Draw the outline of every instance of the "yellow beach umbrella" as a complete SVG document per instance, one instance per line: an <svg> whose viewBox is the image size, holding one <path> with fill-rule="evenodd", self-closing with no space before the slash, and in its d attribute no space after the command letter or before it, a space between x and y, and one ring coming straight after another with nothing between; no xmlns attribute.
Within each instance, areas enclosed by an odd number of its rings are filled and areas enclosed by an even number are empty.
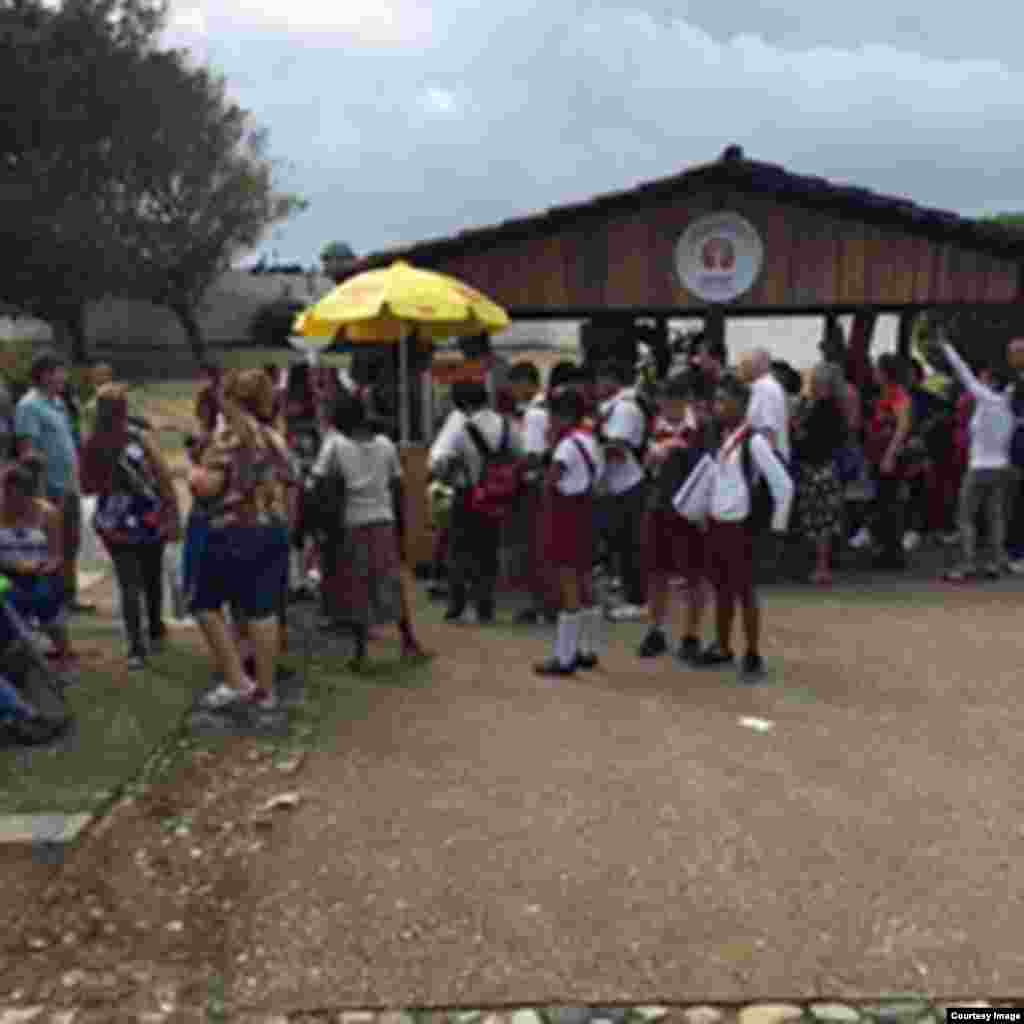
<svg viewBox="0 0 1024 1024"><path fill-rule="evenodd" d="M510 324L506 312L481 293L459 280L437 272L416 268L401 260L388 267L359 274L340 285L298 316L294 326L295 333L308 337L337 337L342 330L347 339L355 343L398 342L414 329L420 338L441 339L458 335L499 332Z"/></svg>
<svg viewBox="0 0 1024 1024"><path fill-rule="evenodd" d="M344 338L353 343L394 343L399 345L399 411L401 422L401 439L407 442L409 435L409 414L407 388L408 358L408 339L414 332L419 339L438 340L455 336L498 332L509 326L509 317L503 309L474 288L450 276L414 267L404 261L397 261L388 267L360 273L341 284L296 318L293 329L296 335L309 339Z"/></svg>

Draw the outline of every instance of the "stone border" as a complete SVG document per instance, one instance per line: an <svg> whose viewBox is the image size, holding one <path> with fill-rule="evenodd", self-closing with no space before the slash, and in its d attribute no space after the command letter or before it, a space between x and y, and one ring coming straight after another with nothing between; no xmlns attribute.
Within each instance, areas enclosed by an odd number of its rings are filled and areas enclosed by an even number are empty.
<svg viewBox="0 0 1024 1024"><path fill-rule="evenodd" d="M26 815L0 815L0 844L69 843L75 840L82 831L93 819L93 813L64 814L58 813L41 813Z"/></svg>
<svg viewBox="0 0 1024 1024"><path fill-rule="evenodd" d="M1024 999L973 999L933 1001L915 994L899 994L865 1002L792 1002L702 1005L610 1007L557 1007L485 1010L323 1010L280 1013L223 1010L220 1019L243 1024L663 1024L810 1024L942 1024L947 1007L989 1008L993 1006L1024 1008ZM97 1024L108 1019L109 1010L81 1009L48 1010L38 1005L0 1007L0 1024ZM181 1006L169 1007L165 1001L162 1011L140 1012L134 1019L143 1024L169 1024L185 1011ZM204 1019L202 1007L192 1011L198 1021Z"/></svg>

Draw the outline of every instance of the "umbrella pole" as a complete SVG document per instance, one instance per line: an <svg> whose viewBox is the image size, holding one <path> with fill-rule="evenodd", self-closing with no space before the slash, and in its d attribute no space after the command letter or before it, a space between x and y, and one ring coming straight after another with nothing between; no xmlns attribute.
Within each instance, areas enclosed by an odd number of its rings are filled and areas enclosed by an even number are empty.
<svg viewBox="0 0 1024 1024"><path fill-rule="evenodd" d="M403 330L399 340L399 373L398 388L400 435L401 442L406 445L410 439L410 400L408 375L409 363L409 332Z"/></svg>

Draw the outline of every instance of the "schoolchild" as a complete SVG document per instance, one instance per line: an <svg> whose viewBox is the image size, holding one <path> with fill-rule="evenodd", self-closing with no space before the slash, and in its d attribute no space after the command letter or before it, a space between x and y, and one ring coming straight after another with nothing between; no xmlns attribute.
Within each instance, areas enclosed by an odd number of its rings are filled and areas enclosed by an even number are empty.
<svg viewBox="0 0 1024 1024"><path fill-rule="evenodd" d="M675 507L674 500L695 474L712 470L693 402L692 382L686 373L679 373L667 382L660 397L660 414L646 463L653 477L653 490L647 561L649 569L648 590L652 623L637 654L644 658L656 657L668 651L665 627L670 601L670 579L678 575L685 579L685 630L678 649L678 658L692 664L700 653L700 627L706 592L706 528L684 517Z"/></svg>
<svg viewBox="0 0 1024 1024"><path fill-rule="evenodd" d="M536 393L525 409L522 422L522 441L525 460L526 507L527 527L529 531L530 585L530 605L518 614L516 622L523 625L536 624L542 619L553 625L556 621L556 587L544 555L543 518L545 479L551 455L550 419L548 409L548 395L573 381L578 370L575 364L563 360L549 371L547 390Z"/></svg>
<svg viewBox="0 0 1024 1024"><path fill-rule="evenodd" d="M535 666L537 674L548 676L569 676L578 668L591 669L598 665L602 611L595 605L592 578L594 536L593 492L604 471L603 455L594 434L580 427L586 410L583 398L577 388L557 388L548 398L548 408L553 436L551 463L547 472L544 499L544 551L546 559L557 579L559 610L552 658Z"/></svg>
<svg viewBox="0 0 1024 1024"><path fill-rule="evenodd" d="M715 593L717 642L697 656L697 664L707 668L733 664L732 629L737 604L741 608L746 647L740 673L744 682L755 682L764 677L764 665L760 649L761 627L760 610L754 583L752 510L754 505L753 491L761 478L767 483L772 499L771 532L781 539L787 529L794 490L793 482L767 440L743 422L750 397L749 388L734 376L726 376L719 382L713 407L724 440L716 454L709 498L708 571Z"/></svg>

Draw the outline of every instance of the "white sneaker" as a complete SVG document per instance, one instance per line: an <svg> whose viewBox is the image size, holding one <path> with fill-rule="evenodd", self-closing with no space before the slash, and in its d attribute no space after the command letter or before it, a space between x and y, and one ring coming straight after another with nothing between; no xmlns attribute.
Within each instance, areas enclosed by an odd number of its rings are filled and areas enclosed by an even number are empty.
<svg viewBox="0 0 1024 1024"><path fill-rule="evenodd" d="M645 618L648 613L647 608L629 604L625 604L613 609L609 612L609 618L614 622L636 621Z"/></svg>
<svg viewBox="0 0 1024 1024"><path fill-rule="evenodd" d="M908 553L915 551L921 546L921 535L916 531L912 530L904 533L902 544L904 551Z"/></svg>
<svg viewBox="0 0 1024 1024"><path fill-rule="evenodd" d="M1007 567L1010 573L1014 575L1024 575L1024 559L1019 559L1008 562Z"/></svg>
<svg viewBox="0 0 1024 1024"><path fill-rule="evenodd" d="M872 540L871 532L866 527L862 527L849 542L849 546L857 550L863 549L871 544Z"/></svg>
<svg viewBox="0 0 1024 1024"><path fill-rule="evenodd" d="M200 705L207 710L220 710L250 699L257 689L255 683L247 680L246 688L240 690L229 686L225 683L221 683L217 688L211 691L201 698Z"/></svg>

